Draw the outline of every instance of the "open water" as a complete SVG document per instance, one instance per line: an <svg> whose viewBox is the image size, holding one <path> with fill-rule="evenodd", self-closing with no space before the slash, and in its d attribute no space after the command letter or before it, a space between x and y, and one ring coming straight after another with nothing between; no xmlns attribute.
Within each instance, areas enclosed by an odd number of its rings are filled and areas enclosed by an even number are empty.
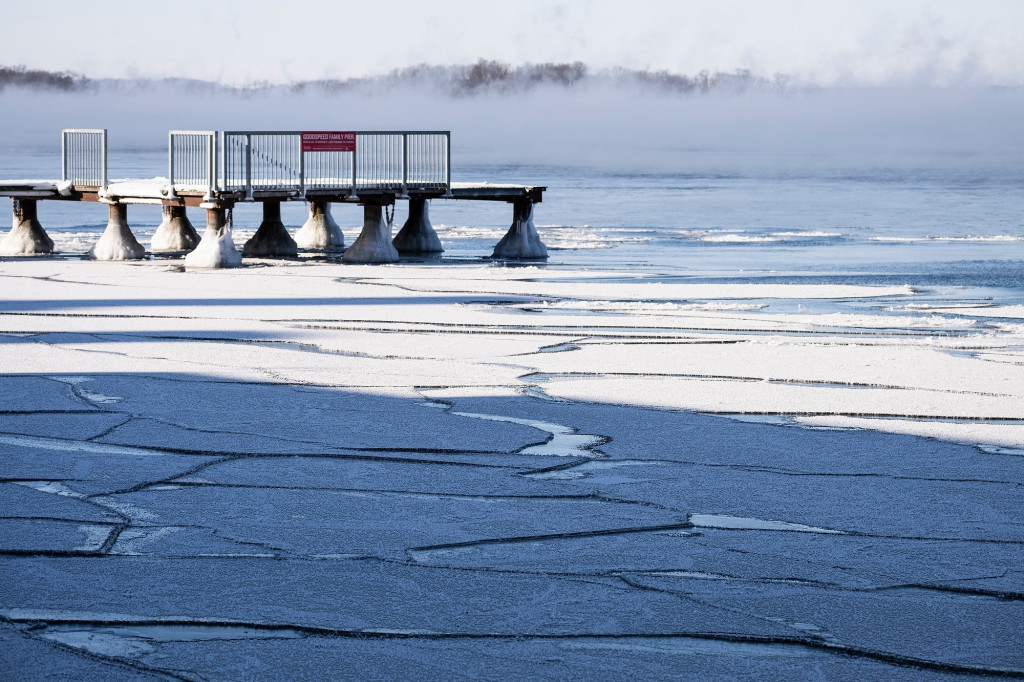
<svg viewBox="0 0 1024 682"><path fill-rule="evenodd" d="M547 186L544 201L535 208L535 223L551 253L546 268L568 266L606 272L608 277L746 282L906 284L946 299L1003 303L1024 303L1024 161L1002 156L980 157L940 146L921 157L861 154L855 158L798 150L782 158L752 146L744 151L713 146L679 152L675 171L672 153L662 153L654 171L617 170L618 164L498 164L461 160L455 135L452 181L512 182ZM438 262L445 266L486 263L493 247L511 224L512 208L504 203L433 200L430 216L446 250ZM39 218L64 257L81 257L101 234L107 219L102 205L49 201L40 203ZM0 155L0 176L11 178L56 178L59 174L59 146L5 144ZM166 175L166 148L110 147L110 178L147 178ZM131 206L128 221L144 246L161 220L158 206ZM239 204L233 214L236 244L240 247L261 221L259 204ZM357 207L334 205L333 213L350 244L359 233L362 217ZM283 220L295 230L305 221L306 204L293 201L283 206ZM193 223L200 231L205 221L202 209L188 209ZM394 219L396 232L406 215L406 204L399 201Z"/></svg>

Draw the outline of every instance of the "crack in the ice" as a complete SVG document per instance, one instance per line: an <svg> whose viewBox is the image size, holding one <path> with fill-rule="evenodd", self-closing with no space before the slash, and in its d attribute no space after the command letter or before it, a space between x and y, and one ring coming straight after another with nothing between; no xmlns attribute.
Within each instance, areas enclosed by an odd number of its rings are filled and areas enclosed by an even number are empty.
<svg viewBox="0 0 1024 682"><path fill-rule="evenodd" d="M109 555L97 549L70 549L66 550L62 549L28 549L0 548L0 556L8 556L32 558L32 557L43 558L61 558L84 557L105 557Z"/></svg>
<svg viewBox="0 0 1024 682"><path fill-rule="evenodd" d="M415 390L424 399L423 406L440 408L450 415L488 421L506 422L530 427L549 434L542 442L524 445L509 454L534 454L548 456L578 456L602 458L607 456L596 448L611 442L611 437L595 434L581 434L577 428L564 426L536 419L527 419L502 415L479 413L459 412L453 411L455 402L446 400L436 400L423 394L431 387L416 386Z"/></svg>
<svg viewBox="0 0 1024 682"><path fill-rule="evenodd" d="M46 623L39 622L31 625L19 634L33 640L43 642L48 645L64 651L72 655L114 667L137 674L141 674L162 679L180 680L186 682L192 682L203 679L197 675L186 675L185 673L158 668L146 664L139 661L122 657L101 655L87 650L82 647L75 646L51 639L36 636L37 632L45 631ZM17 622L0 615L0 622L12 624Z"/></svg>
<svg viewBox="0 0 1024 682"><path fill-rule="evenodd" d="M80 415L89 414L87 415L106 414L124 414L123 412L100 409L68 409L64 410L56 409L24 410L11 410L5 409L0 411L0 415L20 416L39 415L70 415L75 414Z"/></svg>
<svg viewBox="0 0 1024 682"><path fill-rule="evenodd" d="M180 478L193 475L211 466L228 462L235 461L243 457L234 455L217 458L210 461L204 462L189 468L182 472L174 474L152 481L141 482L127 488L106 492L99 492L88 495L86 499L90 499L118 495L128 494L141 491L154 486L171 484Z"/></svg>
<svg viewBox="0 0 1024 682"><path fill-rule="evenodd" d="M328 320L327 319L264 320L288 328L305 329L361 331L385 333L449 334L455 333L468 335L489 334L493 335L570 336L586 335L590 337L647 341L688 339L701 334L747 335L758 337L783 335L796 338L803 336L816 337L876 338L883 337L932 339L938 337L951 339L966 338L976 334L977 330L952 331L944 330L898 331L894 328L836 329L777 329L766 326L753 328L733 327L719 327L635 326L551 325L536 325L504 323L500 326L483 323L453 322L449 323L409 320L392 322L375 319Z"/></svg>
<svg viewBox="0 0 1024 682"><path fill-rule="evenodd" d="M9 273L3 273L0 277L8 278L34 280L51 283L83 285L102 287L121 288L121 284L110 282L99 282L92 280L81 280L69 279L59 276L59 274L47 275L20 275ZM134 287L128 287L134 289Z"/></svg>
<svg viewBox="0 0 1024 682"><path fill-rule="evenodd" d="M296 341L281 339L261 339L214 336L191 335L110 333L104 334L96 333L97 338L113 338L144 339L152 341L166 341L206 343L214 344L218 343L238 345L248 345L332 356L349 357L382 360L415 360L432 359L426 356L379 355L369 353L325 348L318 344L308 341Z"/></svg>
<svg viewBox="0 0 1024 682"><path fill-rule="evenodd" d="M642 506L660 506L641 501L623 500L604 497L595 493L563 494L499 494L477 493L456 493L427 490L408 490L388 488L359 488L324 486L295 486L264 484L226 483L207 481L187 481L175 480L172 484L183 487L240 489L352 493L389 496L441 498L463 500L551 500L574 501L597 501Z"/></svg>
<svg viewBox="0 0 1024 682"><path fill-rule="evenodd" d="M733 381L745 383L792 385L837 388L893 390L958 395L971 395L983 397L1008 398L1018 397L1010 394L907 386L873 383L799 379L789 379L751 376L691 373L606 371L582 372L538 372L526 373L516 378L523 381L531 381L581 377L588 378L622 377L665 378L722 381Z"/></svg>
<svg viewBox="0 0 1024 682"><path fill-rule="evenodd" d="M592 458L581 458L547 467L527 470L518 473L519 476L530 477L551 473L570 470L580 466L593 462ZM658 460L648 460L655 464ZM613 461L624 461L622 460L610 460Z"/></svg>
<svg viewBox="0 0 1024 682"><path fill-rule="evenodd" d="M131 524L131 519L119 510L107 505L89 495L76 491L65 485L65 479L37 479L14 480L13 482L39 492L71 498L92 506L114 516L118 519L118 524Z"/></svg>
<svg viewBox="0 0 1024 682"><path fill-rule="evenodd" d="M105 410L95 401L86 396L92 395L96 395L82 389L81 383L88 380L88 377L78 376L80 377L59 376L42 374L33 377L46 381L59 384L66 387L74 400L83 404L95 411L103 411L107 412L110 410ZM108 404L105 400L102 404ZM32 376L34 375L22 375L25 376Z"/></svg>
<svg viewBox="0 0 1024 682"><path fill-rule="evenodd" d="M439 498L459 500L519 501L534 500L577 502L584 501L592 501L620 505L638 506L676 513L682 513L679 509L649 501L611 497L598 492L569 494L503 494L481 493L455 493L430 490L409 490L389 488L359 488L324 486L295 486L264 484L226 483L201 480L179 480L196 472L193 471L156 482L141 484L130 489L106 494L122 494L136 492L158 485L171 485L183 487L296 491L309 492L313 491L324 492L350 493L423 498ZM199 469L221 463L223 460L205 465Z"/></svg>
<svg viewBox="0 0 1024 682"><path fill-rule="evenodd" d="M6 515L2 515L0 520L48 521L51 522L72 523L97 526L113 526L118 524L116 522L100 520L80 519L62 517L40 516ZM9 482L7 481L0 481L1 482Z"/></svg>
<svg viewBox="0 0 1024 682"><path fill-rule="evenodd" d="M892 535L853 530L844 530L842 531L833 531L832 534L858 538L869 538L918 542L964 543L973 544L988 544L1018 546L1024 546L1024 540L1019 539L964 537L919 536ZM732 528L724 527L702 527L709 531L736 532L806 532L806 531L779 529Z"/></svg>
<svg viewBox="0 0 1024 682"><path fill-rule="evenodd" d="M97 552L101 554L109 554L123 532L131 526L130 522L126 522L115 525L106 539Z"/></svg>
<svg viewBox="0 0 1024 682"><path fill-rule="evenodd" d="M940 592L960 595L992 598L1003 601L1024 601L1024 592L1005 590L969 587L963 587L952 585L936 583L905 583L875 588L876 591L900 590L905 589L915 589Z"/></svg>
<svg viewBox="0 0 1024 682"><path fill-rule="evenodd" d="M214 536L219 537L231 542L244 546L248 546L257 547L274 553L274 559L280 559L290 554L289 550L268 543L257 541L237 539L228 535L221 529L204 527L204 529L210 530Z"/></svg>
<svg viewBox="0 0 1024 682"><path fill-rule="evenodd" d="M276 633L309 637L364 640L445 642L472 641L513 642L534 641L616 641L670 639L702 640L731 644L756 644L774 646L796 646L826 653L879 662L896 666L951 673L1018 678L1024 678L1024 670L1004 667L972 665L917 657L829 641L818 636L804 632L802 636L765 635L693 630L653 632L578 632L569 634L536 632L441 632L416 630L400 631L376 628L343 628L293 623L274 623L225 619L149 618L98 619L94 618L36 618L5 615L2 620L14 624L27 625L37 635L59 626L74 626L97 629L136 628L221 628L229 630L245 629L269 634ZM178 679L194 679L183 673L144 666L145 672L169 675ZM112 660L129 667L143 664L131 659L90 654L104 660Z"/></svg>
<svg viewBox="0 0 1024 682"><path fill-rule="evenodd" d="M100 433L83 440L90 441L97 441L108 436L113 433L113 432L130 423L137 418L135 415L128 415L123 421L111 426ZM113 414L125 414L123 413L110 413Z"/></svg>
<svg viewBox="0 0 1024 682"><path fill-rule="evenodd" d="M574 539L607 536L616 536L664 531L693 530L696 526L688 522L650 526L638 526L622 528L604 529L523 536L511 536L481 539L461 542L412 547L406 550L412 560L416 561L412 554L418 552L422 553L466 548L491 545L527 543L553 540Z"/></svg>
<svg viewBox="0 0 1024 682"><path fill-rule="evenodd" d="M324 443L320 441L286 437L278 434L269 435L265 433L222 429L210 429L188 426L170 419L151 416L137 416L109 430L111 432L125 425L130 421L143 422L153 422L170 426L191 433L211 435L244 436L271 439L278 442L305 445L314 445L324 447Z"/></svg>

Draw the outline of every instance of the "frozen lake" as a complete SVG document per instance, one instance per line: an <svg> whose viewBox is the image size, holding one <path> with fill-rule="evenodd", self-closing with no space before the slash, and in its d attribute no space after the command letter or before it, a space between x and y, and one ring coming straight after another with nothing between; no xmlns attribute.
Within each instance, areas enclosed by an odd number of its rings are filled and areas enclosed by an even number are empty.
<svg viewBox="0 0 1024 682"><path fill-rule="evenodd" d="M861 679L1024 674L1024 240L1024 165L999 147L936 135L910 149L817 143L784 155L775 143L675 140L679 147L610 164L566 155L553 133L547 163L497 160L511 145L483 154L473 129L453 181L530 182L550 187L534 218L552 256L547 263L496 263L485 258L511 222L511 206L433 201L430 215L446 249L441 259L356 267L310 253L292 261L250 260L238 270L187 271L179 258L108 264L81 258L105 225L103 206L41 201L38 216L62 253L56 258L0 259L0 640L0 676L15 678L452 678L744 677ZM49 177L60 160L22 120L27 145L0 138L0 176ZM165 150L135 142L111 149L111 177L165 174ZM144 245L159 222L158 208L129 207L129 222ZM235 209L235 242L240 245L260 221L258 205ZM355 208L334 209L350 245L362 218ZM306 209L298 202L282 207L285 225L297 229Z"/></svg>

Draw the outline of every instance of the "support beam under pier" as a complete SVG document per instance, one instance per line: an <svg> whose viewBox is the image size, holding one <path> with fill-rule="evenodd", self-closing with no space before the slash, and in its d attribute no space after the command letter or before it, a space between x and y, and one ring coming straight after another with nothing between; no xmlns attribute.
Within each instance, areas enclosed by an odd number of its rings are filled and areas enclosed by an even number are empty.
<svg viewBox="0 0 1024 682"><path fill-rule="evenodd" d="M137 240L129 227L127 219L127 205L114 203L109 205L109 218L107 226L99 241L89 250L89 257L98 260L137 260L145 257L145 249Z"/></svg>
<svg viewBox="0 0 1024 682"><path fill-rule="evenodd" d="M197 248L185 257L185 267L198 268L218 268L239 267L242 262L241 254L237 251L232 238L231 227L226 220L225 209L221 208L207 208L207 228Z"/></svg>
<svg viewBox="0 0 1024 682"><path fill-rule="evenodd" d="M281 200L269 200L262 201L263 207L263 219L257 231L244 245L242 255L246 257L297 257L297 244L288 232L281 219Z"/></svg>
<svg viewBox="0 0 1024 682"><path fill-rule="evenodd" d="M429 220L428 199L414 197L409 199L409 217L392 242L399 253L437 253L443 251L441 243Z"/></svg>
<svg viewBox="0 0 1024 682"><path fill-rule="evenodd" d="M162 221L153 236L151 242L151 252L158 253L176 253L192 251L198 244L200 240L199 235L188 219L185 206L164 205L162 209Z"/></svg>
<svg viewBox="0 0 1024 682"><path fill-rule="evenodd" d="M385 220L383 206L374 204L364 204L364 223L361 233L354 243L344 253L342 259L344 263L354 263L375 264L397 262L400 257L391 240L391 225Z"/></svg>
<svg viewBox="0 0 1024 682"><path fill-rule="evenodd" d="M330 203L322 200L310 200L309 207L309 216L307 220L296 234L294 238L298 248L327 251L344 251L344 236L339 226L331 215Z"/></svg>
<svg viewBox="0 0 1024 682"><path fill-rule="evenodd" d="M43 255L52 253L54 244L52 240L46 233L39 222L37 216L37 202L33 199L25 199L13 198L12 230L0 239L0 255Z"/></svg>
<svg viewBox="0 0 1024 682"><path fill-rule="evenodd" d="M514 210L513 222L508 232L496 246L491 258L540 259L548 257L547 249L540 239L533 221L533 201L529 198L524 198L515 199L513 206Z"/></svg>

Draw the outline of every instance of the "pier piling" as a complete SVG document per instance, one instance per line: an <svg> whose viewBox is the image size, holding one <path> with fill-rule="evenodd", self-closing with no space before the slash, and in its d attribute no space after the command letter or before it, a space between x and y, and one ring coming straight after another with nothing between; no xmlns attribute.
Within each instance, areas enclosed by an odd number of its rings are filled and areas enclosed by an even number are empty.
<svg viewBox="0 0 1024 682"><path fill-rule="evenodd" d="M92 247L89 253L90 257L97 260L137 260L145 257L145 249L137 240L129 227L127 217L127 205L118 203L108 204L109 216L107 227L97 243Z"/></svg>
<svg viewBox="0 0 1024 682"><path fill-rule="evenodd" d="M185 257L185 266L193 268L220 268L239 267L243 261L241 255L237 250L232 239L231 228L226 219L225 209L220 207L207 208L207 227L198 246Z"/></svg>
<svg viewBox="0 0 1024 682"><path fill-rule="evenodd" d="M518 198L513 203L513 222L508 232L495 247L491 258L537 259L548 258L548 253L536 230L533 220L533 212L534 202L529 198Z"/></svg>
<svg viewBox="0 0 1024 682"><path fill-rule="evenodd" d="M429 220L429 203L425 198L413 197L408 200L409 216L402 228L392 242L394 247L401 253L435 253L443 251L441 243Z"/></svg>
<svg viewBox="0 0 1024 682"><path fill-rule="evenodd" d="M243 247L242 255L246 257L297 257L297 244L288 232L281 219L281 200L263 200L263 219L255 234L247 241Z"/></svg>
<svg viewBox="0 0 1024 682"><path fill-rule="evenodd" d="M392 244L391 237L391 226L385 219L383 205L366 203L364 207L364 222L362 230L358 238L344 253L342 260L346 263L359 263L368 264L397 262L399 258L398 252Z"/></svg>
<svg viewBox="0 0 1024 682"><path fill-rule="evenodd" d="M54 244L52 240L46 233L39 222L37 216L37 203L34 199L13 198L13 215L11 231L0 239L0 255L43 255L52 253Z"/></svg>
<svg viewBox="0 0 1024 682"><path fill-rule="evenodd" d="M328 251L344 251L344 236L339 226L331 215L330 203L323 200L311 199L309 205L309 217L297 233L294 238L298 248Z"/></svg>
<svg viewBox="0 0 1024 682"><path fill-rule="evenodd" d="M153 236L151 242L151 251L155 253L164 253L187 252L192 250L198 245L200 238L198 233L189 221L184 206L164 205L162 209L162 221Z"/></svg>

